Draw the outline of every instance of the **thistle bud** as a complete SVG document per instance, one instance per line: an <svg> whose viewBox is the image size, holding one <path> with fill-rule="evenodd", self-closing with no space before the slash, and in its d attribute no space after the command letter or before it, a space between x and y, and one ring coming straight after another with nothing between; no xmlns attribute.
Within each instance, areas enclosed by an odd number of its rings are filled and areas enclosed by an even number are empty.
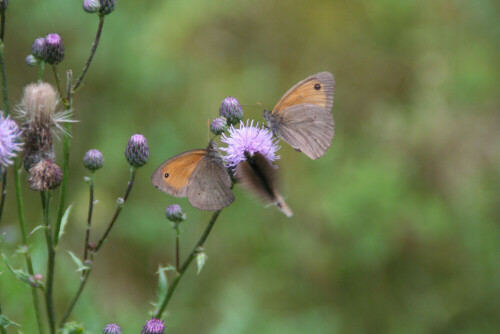
<svg viewBox="0 0 500 334"><path fill-rule="evenodd" d="M38 62L37 58L34 56L30 54L31 55L26 56L25 61L27 65L31 66L35 66Z"/></svg>
<svg viewBox="0 0 500 334"><path fill-rule="evenodd" d="M147 139L143 135L139 134L134 134L129 140L125 151L125 155L126 159L131 166L135 167L139 167L143 166L147 163L149 156L149 148L147 144Z"/></svg>
<svg viewBox="0 0 500 334"><path fill-rule="evenodd" d="M88 151L85 155L83 159L83 163L84 167L93 172L103 167L104 159L102 154L99 150L93 149Z"/></svg>
<svg viewBox="0 0 500 334"><path fill-rule="evenodd" d="M114 10L115 6L116 0L99 0L100 5L99 14L102 15L107 15L111 13Z"/></svg>
<svg viewBox="0 0 500 334"><path fill-rule="evenodd" d="M220 118L216 118L211 122L210 127L210 129L213 134L218 135L224 132L227 128L227 120L223 117L218 117Z"/></svg>
<svg viewBox="0 0 500 334"><path fill-rule="evenodd" d="M118 206L121 207L123 207L124 203L124 199L122 197L118 197L116 201Z"/></svg>
<svg viewBox="0 0 500 334"><path fill-rule="evenodd" d="M227 124L232 125L237 124L243 117L243 110L239 102L236 98L232 97L228 97L223 100L219 111L221 116L227 119Z"/></svg>
<svg viewBox="0 0 500 334"><path fill-rule="evenodd" d="M85 12L90 13L94 13L98 11L99 10L101 6L98 0L84 0L83 3L83 8Z"/></svg>
<svg viewBox="0 0 500 334"><path fill-rule="evenodd" d="M173 205L168 206L166 210L166 218L171 221L175 223L179 223L185 220L186 219L186 215L183 211L182 207L180 205L176 204L171 204Z"/></svg>
<svg viewBox="0 0 500 334"><path fill-rule="evenodd" d="M164 334L164 322L159 319L152 318L152 319L146 322L146 324L141 332L141 334Z"/></svg>
<svg viewBox="0 0 500 334"><path fill-rule="evenodd" d="M59 34L52 33L45 36L45 46L43 52L42 59L50 64L58 64L63 60L64 56L64 48L62 39Z"/></svg>
<svg viewBox="0 0 500 334"><path fill-rule="evenodd" d="M107 325L106 325L103 330L103 334L122 334L122 330L121 329L117 324L111 323Z"/></svg>
<svg viewBox="0 0 500 334"><path fill-rule="evenodd" d="M42 281L43 279L43 278L42 274L38 273L36 274L34 274L34 279L38 281Z"/></svg>
<svg viewBox="0 0 500 334"><path fill-rule="evenodd" d="M55 163L50 160L43 160L34 165L29 171L29 175L28 180L31 190L42 191L56 188L62 181L63 177L61 169Z"/></svg>
<svg viewBox="0 0 500 334"><path fill-rule="evenodd" d="M37 58L42 59L45 46L45 39L43 38L37 38L33 43L31 48L32 52L32 55Z"/></svg>

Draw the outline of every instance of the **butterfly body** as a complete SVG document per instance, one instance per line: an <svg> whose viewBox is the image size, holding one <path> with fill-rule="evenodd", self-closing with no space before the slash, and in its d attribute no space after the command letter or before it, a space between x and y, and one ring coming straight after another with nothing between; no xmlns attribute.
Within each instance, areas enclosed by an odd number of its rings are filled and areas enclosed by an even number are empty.
<svg viewBox="0 0 500 334"><path fill-rule="evenodd" d="M302 152L312 159L316 159L322 156L330 146L334 135L334 123L331 111L333 104L333 100L335 85L334 76L328 72L321 72L307 78L298 83L287 92L283 96L273 109L272 111L264 111L264 117L274 135L283 140L297 150Z"/></svg>
<svg viewBox="0 0 500 334"><path fill-rule="evenodd" d="M206 149L197 149L188 151L175 156L167 160L156 169L151 178L152 184L159 190L176 197L188 197L188 199L193 206L201 210L219 210L226 206L230 205L234 200L234 196L231 189L232 182L213 141L211 141Z"/></svg>

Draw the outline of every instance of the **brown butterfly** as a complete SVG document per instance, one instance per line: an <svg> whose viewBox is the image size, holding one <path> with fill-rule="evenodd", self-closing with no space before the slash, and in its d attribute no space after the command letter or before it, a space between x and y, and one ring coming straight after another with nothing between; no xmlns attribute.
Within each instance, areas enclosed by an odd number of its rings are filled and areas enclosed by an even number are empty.
<svg viewBox="0 0 500 334"><path fill-rule="evenodd" d="M275 136L285 141L295 149L304 153L311 159L316 159L324 155L326 151L330 146L334 135L334 123L331 111L333 105L335 82L333 75L328 72L322 72L313 75L299 82L283 95L272 111L264 111L264 117Z"/></svg>
<svg viewBox="0 0 500 334"><path fill-rule="evenodd" d="M277 180L275 168L271 164L263 155L257 152L252 155L245 151L246 160L244 160L238 164L235 173L235 177L242 186L260 197L265 201L277 205L287 217L291 217L293 213L287 205L278 191L276 186Z"/></svg>
<svg viewBox="0 0 500 334"><path fill-rule="evenodd" d="M235 199L231 189L232 187L232 181L223 163L220 155L216 148L216 145L212 140L206 149L197 149L188 151L175 156L169 159L163 163L156 169L151 178L152 184L159 190L176 197L188 197L189 202L196 208L203 210L219 210L231 204Z"/></svg>

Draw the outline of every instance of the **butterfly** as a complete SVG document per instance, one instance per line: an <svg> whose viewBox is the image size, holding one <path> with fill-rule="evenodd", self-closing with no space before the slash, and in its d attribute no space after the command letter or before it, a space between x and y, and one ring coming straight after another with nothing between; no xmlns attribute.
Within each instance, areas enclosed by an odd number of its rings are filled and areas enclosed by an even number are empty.
<svg viewBox="0 0 500 334"><path fill-rule="evenodd" d="M252 155L245 151L245 159L237 165L235 173L235 178L242 186L260 197L265 201L276 205L287 217L291 217L293 214L292 210L288 207L277 189L277 183L276 170L266 158L261 154L257 152Z"/></svg>
<svg viewBox="0 0 500 334"><path fill-rule="evenodd" d="M326 150L330 147L334 134L334 123L331 111L333 104L334 97L335 81L333 75L328 72L322 72L313 75L301 81L286 92L273 109L272 111L265 110L263 115L267 122L269 127L275 136L285 141L295 149L302 152L312 159L317 159L325 154Z"/></svg>
<svg viewBox="0 0 500 334"><path fill-rule="evenodd" d="M232 190L232 181L223 163L214 141L211 141L206 149L197 149L188 151L175 156L167 160L156 169L151 177L151 181L154 186L161 191L176 197L187 197L192 206L201 210L219 210L231 204L235 200Z"/></svg>

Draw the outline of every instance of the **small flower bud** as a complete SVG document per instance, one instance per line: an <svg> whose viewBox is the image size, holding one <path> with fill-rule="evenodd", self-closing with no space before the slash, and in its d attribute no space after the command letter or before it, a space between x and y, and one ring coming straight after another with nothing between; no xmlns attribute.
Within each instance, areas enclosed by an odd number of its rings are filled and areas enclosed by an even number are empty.
<svg viewBox="0 0 500 334"><path fill-rule="evenodd" d="M224 132L227 128L227 120L223 117L218 117L213 120L210 125L210 129L213 134L218 135Z"/></svg>
<svg viewBox="0 0 500 334"><path fill-rule="evenodd" d="M64 48L62 39L59 34L52 33L45 36L45 46L43 50L43 54L42 59L50 64L58 64L63 60L64 56Z"/></svg>
<svg viewBox="0 0 500 334"><path fill-rule="evenodd" d="M8 0L0 0L0 10L5 11L7 9L8 5Z"/></svg>
<svg viewBox="0 0 500 334"><path fill-rule="evenodd" d="M42 281L43 279L43 278L42 274L38 273L36 274L34 274L34 279L38 281Z"/></svg>
<svg viewBox="0 0 500 334"><path fill-rule="evenodd" d="M135 134L129 139L128 144L125 151L125 156L129 164L134 167L139 167L143 166L147 163L149 156L149 148L147 144L147 139L143 135L139 134Z"/></svg>
<svg viewBox="0 0 500 334"><path fill-rule="evenodd" d="M88 259L84 261L83 264L88 267L91 267L93 263L91 260Z"/></svg>
<svg viewBox="0 0 500 334"><path fill-rule="evenodd" d="M45 46L45 38L37 38L33 43L31 48L32 52L32 55L37 58L42 59Z"/></svg>
<svg viewBox="0 0 500 334"><path fill-rule="evenodd" d="M120 197L119 197L116 202L118 203L116 204L120 207L123 207L124 203L124 199Z"/></svg>
<svg viewBox="0 0 500 334"><path fill-rule="evenodd" d="M30 66L34 66L38 63L38 59L34 56L30 54L31 55L26 56L25 60L26 64Z"/></svg>
<svg viewBox="0 0 500 334"><path fill-rule="evenodd" d="M152 318L152 319L146 322L146 324L141 332L141 334L164 334L164 322L159 319Z"/></svg>
<svg viewBox="0 0 500 334"><path fill-rule="evenodd" d="M42 191L56 188L62 181L63 177L61 169L55 163L50 160L42 160L36 164L29 170L29 175L28 180L31 190Z"/></svg>
<svg viewBox="0 0 500 334"><path fill-rule="evenodd" d="M115 6L116 0L99 0L100 4L99 14L103 15L107 15L111 13L114 10Z"/></svg>
<svg viewBox="0 0 500 334"><path fill-rule="evenodd" d="M121 329L117 324L111 323L107 325L106 325L103 330L103 334L122 334L122 330Z"/></svg>
<svg viewBox="0 0 500 334"><path fill-rule="evenodd" d="M84 0L83 3L83 8L85 12L90 13L94 13L98 11L99 10L101 6L98 0Z"/></svg>
<svg viewBox="0 0 500 334"><path fill-rule="evenodd" d="M102 153L98 150L94 149L90 149L85 155L83 159L83 163L84 167L93 172L103 167L104 159Z"/></svg>
<svg viewBox="0 0 500 334"><path fill-rule="evenodd" d="M180 205L176 204L171 204L173 205L168 206L166 210L166 218L171 221L175 223L179 223L185 220L186 219L186 215L183 211L182 207Z"/></svg>
<svg viewBox="0 0 500 334"><path fill-rule="evenodd" d="M239 102L236 98L232 97L228 97L223 100L219 111L221 116L227 119L227 124L232 125L237 124L243 117L243 110Z"/></svg>

